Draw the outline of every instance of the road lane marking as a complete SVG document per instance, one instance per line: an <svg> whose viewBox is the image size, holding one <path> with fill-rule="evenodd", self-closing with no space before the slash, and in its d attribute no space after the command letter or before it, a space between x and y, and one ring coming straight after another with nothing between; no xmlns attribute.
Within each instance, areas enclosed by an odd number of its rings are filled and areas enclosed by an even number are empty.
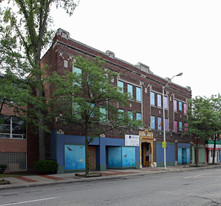
<svg viewBox="0 0 221 206"><path fill-rule="evenodd" d="M7 206L16 205L28 203L35 202L43 201L50 200L58 198L59 197L51 197L49 198L40 199L25 201L19 202L11 203L0 205L1 206Z"/></svg>
<svg viewBox="0 0 221 206"><path fill-rule="evenodd" d="M185 179L192 178L196 178L202 176L201 174L197 174L199 175L191 176L184 177Z"/></svg>

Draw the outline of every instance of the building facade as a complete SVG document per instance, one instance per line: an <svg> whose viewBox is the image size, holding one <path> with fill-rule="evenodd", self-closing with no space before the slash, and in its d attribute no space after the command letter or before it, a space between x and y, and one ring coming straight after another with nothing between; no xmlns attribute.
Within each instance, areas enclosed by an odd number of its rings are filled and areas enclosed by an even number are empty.
<svg viewBox="0 0 221 206"><path fill-rule="evenodd" d="M134 98L130 100L128 107L118 109L132 115L131 118L142 120L145 126L145 128L125 134L121 134L115 131L96 138L89 146L91 163L91 169L104 170L110 168L127 168L156 167L163 166L163 150L162 146L163 138L163 124L165 123L166 136L167 142L166 148L167 158L167 165L188 164L191 160L191 142L189 136L185 135L185 124L184 122L187 117L187 102L191 97L191 89L188 87L183 87L173 83L169 83L169 79L162 78L154 74L149 67L142 63L138 63L137 65L133 65L116 57L114 53L110 51L102 52L71 38L68 32L61 29L58 29L51 46L42 59L42 66L48 65L46 75L50 75L54 71L61 75L66 71L73 71L72 61L73 57L81 55L86 58L93 58L98 56L106 62L106 68L114 71L120 74L111 82L116 86L122 88L123 92L128 93ZM85 168L84 143L84 133L77 127L70 126L62 127L55 123L54 129L51 134L50 147L51 148L49 156L58 161L60 173L64 172L82 170ZM45 85L45 95L49 97L54 88L50 85ZM33 157L37 151L37 147L29 154ZM165 121L163 121L163 101L165 110ZM167 84L164 97L163 96L163 87Z"/></svg>
<svg viewBox="0 0 221 206"><path fill-rule="evenodd" d="M8 106L7 102L1 101L0 105L3 107L1 107L0 124L0 164L5 165L7 166L6 171L10 172L11 171L25 171L27 168L27 148L26 129L26 125L24 121L17 116L13 110L13 108Z"/></svg>

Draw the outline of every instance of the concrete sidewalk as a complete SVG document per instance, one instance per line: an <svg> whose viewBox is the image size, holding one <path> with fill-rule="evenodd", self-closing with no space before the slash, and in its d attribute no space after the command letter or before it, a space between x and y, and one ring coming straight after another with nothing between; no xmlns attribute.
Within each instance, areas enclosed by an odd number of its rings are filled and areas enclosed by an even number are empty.
<svg viewBox="0 0 221 206"><path fill-rule="evenodd" d="M0 190L4 189L15 188L27 187L36 186L49 185L54 184L69 183L85 181L101 180L105 179L123 177L134 175L144 175L160 173L167 172L177 172L193 170L199 170L211 168L221 168L221 165L204 165L200 167L193 167L189 166L185 165L187 166L170 166L165 169L163 167L153 168L132 169L128 169L118 170L112 169L104 171L95 171L95 173L99 173L102 175L99 177L93 177L87 178L76 176L75 177L75 173L60 174L46 175L29 175L27 176L9 177L3 179L6 180L10 181L10 184L2 185L0 185Z"/></svg>

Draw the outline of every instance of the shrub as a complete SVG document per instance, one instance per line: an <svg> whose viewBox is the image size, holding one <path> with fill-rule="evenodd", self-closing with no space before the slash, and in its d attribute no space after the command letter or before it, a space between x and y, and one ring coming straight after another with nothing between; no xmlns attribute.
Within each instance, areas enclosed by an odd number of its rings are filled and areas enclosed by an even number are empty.
<svg viewBox="0 0 221 206"><path fill-rule="evenodd" d="M4 173L5 169L6 171L7 166L8 165L0 165L0 174Z"/></svg>
<svg viewBox="0 0 221 206"><path fill-rule="evenodd" d="M10 184L10 181L3 179L0 180L0 185Z"/></svg>
<svg viewBox="0 0 221 206"><path fill-rule="evenodd" d="M58 164L56 160L41 160L36 162L35 163L35 167L39 173L46 174L53 174L57 173Z"/></svg>

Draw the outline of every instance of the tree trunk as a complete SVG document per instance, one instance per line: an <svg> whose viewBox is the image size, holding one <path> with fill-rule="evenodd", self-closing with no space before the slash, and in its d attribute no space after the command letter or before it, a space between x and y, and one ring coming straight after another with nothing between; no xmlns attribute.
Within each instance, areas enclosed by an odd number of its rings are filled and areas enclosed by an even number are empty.
<svg viewBox="0 0 221 206"><path fill-rule="evenodd" d="M39 160L45 160L46 156L45 145L45 132L42 126L44 126L44 113L42 109L44 103L42 102L41 101L43 101L42 96L43 98L43 89L44 89L41 77L40 57L40 48L38 48L38 51L37 56L35 60L35 63L38 69L35 75L36 75L37 82L36 87L36 93L37 99L38 97L41 103L37 110L38 114L38 130L39 148Z"/></svg>
<svg viewBox="0 0 221 206"><path fill-rule="evenodd" d="M199 139L197 136L196 143L195 156L195 164L197 168L198 166L198 157L199 143Z"/></svg>
<svg viewBox="0 0 221 206"><path fill-rule="evenodd" d="M215 164L215 157L216 149L216 145L217 135L215 133L214 138L214 142L213 155L213 159L212 164Z"/></svg>
<svg viewBox="0 0 221 206"><path fill-rule="evenodd" d="M44 119L43 112L41 108L38 108L38 130L39 146L39 160L45 160L46 156L45 147L45 132L43 128L41 127L44 126ZM42 97L42 91L41 93L40 89L37 89L37 97Z"/></svg>
<svg viewBox="0 0 221 206"><path fill-rule="evenodd" d="M39 160L45 160L46 156L45 147L45 133L44 129L39 126L38 125L38 129L39 145ZM43 117L40 117L38 121L39 121L39 124L44 125L44 121Z"/></svg>
<svg viewBox="0 0 221 206"><path fill-rule="evenodd" d="M39 147L39 160L45 160L46 156L45 143L45 130L43 129L44 123L45 125L44 118L44 111L42 110L44 102L41 102L43 99L42 100L44 88L42 80L42 74L40 62L41 50L41 45L39 40L38 45L36 45L34 46L35 52L36 50L35 57L36 72L35 75L37 80L36 89L36 97L40 99L41 104L38 108L37 110L38 112L38 129Z"/></svg>

